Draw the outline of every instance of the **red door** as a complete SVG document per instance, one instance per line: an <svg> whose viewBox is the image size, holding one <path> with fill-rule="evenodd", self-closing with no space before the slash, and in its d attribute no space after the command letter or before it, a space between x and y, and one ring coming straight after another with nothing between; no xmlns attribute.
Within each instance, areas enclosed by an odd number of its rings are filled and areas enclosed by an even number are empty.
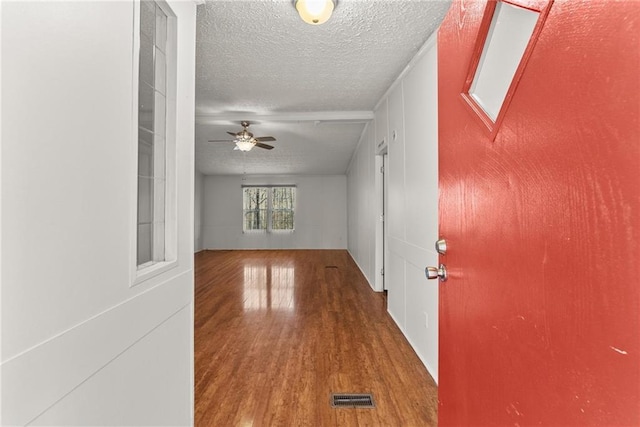
<svg viewBox="0 0 640 427"><path fill-rule="evenodd" d="M449 279L440 286L439 425L640 426L640 40L640 1L555 0L493 137L461 96L477 48L486 2L455 0L439 32L439 127L440 233L448 242L448 252L439 259L448 267Z"/></svg>

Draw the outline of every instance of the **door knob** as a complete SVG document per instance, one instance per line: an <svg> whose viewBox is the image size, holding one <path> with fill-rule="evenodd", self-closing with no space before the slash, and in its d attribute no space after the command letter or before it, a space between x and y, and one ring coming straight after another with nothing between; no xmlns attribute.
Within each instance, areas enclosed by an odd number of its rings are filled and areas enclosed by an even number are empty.
<svg viewBox="0 0 640 427"><path fill-rule="evenodd" d="M438 267L432 267L430 266L425 268L425 274L428 280L432 280L438 278L442 282L446 281L448 277L446 267L443 263Z"/></svg>
<svg viewBox="0 0 640 427"><path fill-rule="evenodd" d="M435 244L435 248L438 253L442 255L445 255L447 250L447 244L445 239L438 239Z"/></svg>

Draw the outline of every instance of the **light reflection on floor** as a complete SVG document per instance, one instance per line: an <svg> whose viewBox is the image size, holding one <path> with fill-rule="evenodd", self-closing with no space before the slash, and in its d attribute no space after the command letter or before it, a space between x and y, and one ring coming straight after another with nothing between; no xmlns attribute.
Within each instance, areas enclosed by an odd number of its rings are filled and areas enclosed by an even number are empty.
<svg viewBox="0 0 640 427"><path fill-rule="evenodd" d="M244 267L243 299L245 311L262 310L285 310L290 311L294 309L295 268L290 266L247 264Z"/></svg>

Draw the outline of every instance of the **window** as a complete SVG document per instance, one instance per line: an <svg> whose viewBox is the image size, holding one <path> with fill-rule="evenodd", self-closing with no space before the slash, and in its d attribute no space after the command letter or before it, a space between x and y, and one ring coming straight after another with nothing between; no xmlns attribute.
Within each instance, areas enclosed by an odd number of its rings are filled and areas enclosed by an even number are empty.
<svg viewBox="0 0 640 427"><path fill-rule="evenodd" d="M269 194L268 188L254 187L243 188L243 231L256 230L267 230L268 193Z"/></svg>
<svg viewBox="0 0 640 427"><path fill-rule="evenodd" d="M483 109L490 118L495 121L532 35L540 13L500 1L497 3L485 43L469 94Z"/></svg>
<svg viewBox="0 0 640 427"><path fill-rule="evenodd" d="M242 188L243 194L243 232L260 231L264 232L271 231L294 231L294 219L296 188L295 186L245 186Z"/></svg>
<svg viewBox="0 0 640 427"><path fill-rule="evenodd" d="M483 19L479 26L475 49L470 62L470 66L461 95L470 111L488 133L489 138L493 141L496 136L509 104L514 95L529 58L532 53L553 0L499 0L499 1L487 2Z"/></svg>
<svg viewBox="0 0 640 427"><path fill-rule="evenodd" d="M135 31L139 44L137 70L137 144L138 162L137 171L136 266L138 271L162 263L175 260L175 238L171 219L175 203L175 184L167 178L175 175L174 167L175 153L175 137L171 136L170 129L174 129L175 105L169 100L174 99L175 83L175 17L164 2L148 0L143 0L136 4L136 23L140 27Z"/></svg>

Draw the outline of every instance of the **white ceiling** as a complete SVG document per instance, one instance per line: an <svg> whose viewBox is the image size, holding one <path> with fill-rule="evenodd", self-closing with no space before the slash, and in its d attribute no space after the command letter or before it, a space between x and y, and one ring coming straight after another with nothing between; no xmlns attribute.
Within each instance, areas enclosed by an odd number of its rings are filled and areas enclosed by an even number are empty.
<svg viewBox="0 0 640 427"><path fill-rule="evenodd" d="M323 25L312 26L302 22L290 0L209 0L198 8L196 60L196 168L206 174L344 174L367 121L372 118L375 105L440 23L450 4L450 0L340 0L331 19ZM233 150L234 143L207 143L211 139L231 139L227 131L238 132L242 120L252 121L250 129L256 136L275 136L274 150L255 148L246 153Z"/></svg>

